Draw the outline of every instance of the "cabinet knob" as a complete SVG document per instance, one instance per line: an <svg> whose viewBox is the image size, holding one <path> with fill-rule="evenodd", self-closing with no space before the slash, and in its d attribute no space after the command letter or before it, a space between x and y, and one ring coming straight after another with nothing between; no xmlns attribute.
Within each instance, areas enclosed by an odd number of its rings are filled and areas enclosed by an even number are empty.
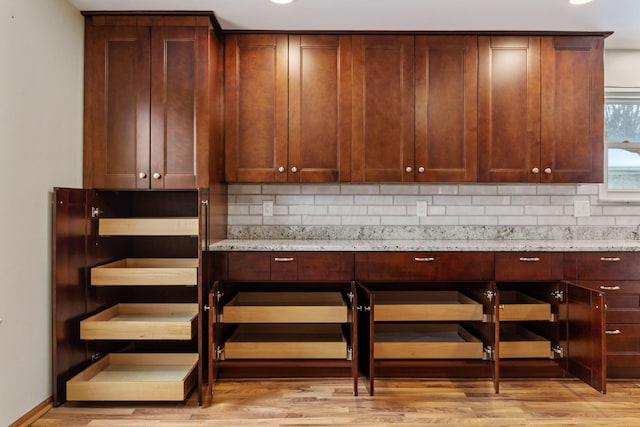
<svg viewBox="0 0 640 427"><path fill-rule="evenodd" d="M282 166L281 166L278 168L278 172L283 173L285 170L286 169Z"/></svg>
<svg viewBox="0 0 640 427"><path fill-rule="evenodd" d="M296 173L298 171L296 167L295 166L291 168L291 172L294 173Z"/></svg>
<svg viewBox="0 0 640 427"><path fill-rule="evenodd" d="M420 173L424 173L425 172L425 168L421 166L421 167L418 168L418 172Z"/></svg>
<svg viewBox="0 0 640 427"><path fill-rule="evenodd" d="M153 174L153 178L157 180L161 178L161 174L156 172L156 173Z"/></svg>
<svg viewBox="0 0 640 427"><path fill-rule="evenodd" d="M144 179L147 178L147 174L144 172L140 172L138 176L139 176L140 179Z"/></svg>
<svg viewBox="0 0 640 427"><path fill-rule="evenodd" d="M532 169L532 173L537 174L539 173L539 168L536 167Z"/></svg>
<svg viewBox="0 0 640 427"><path fill-rule="evenodd" d="M406 167L406 169L405 169L407 173L411 173L412 172L412 168L410 167Z"/></svg>
<svg viewBox="0 0 640 427"><path fill-rule="evenodd" d="M551 168L546 168L544 171L545 174L551 174L552 171Z"/></svg>

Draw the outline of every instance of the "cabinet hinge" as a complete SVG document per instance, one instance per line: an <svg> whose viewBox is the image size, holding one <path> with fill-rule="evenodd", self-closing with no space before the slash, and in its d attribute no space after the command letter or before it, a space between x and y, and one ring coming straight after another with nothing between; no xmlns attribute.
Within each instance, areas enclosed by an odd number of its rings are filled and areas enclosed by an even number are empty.
<svg viewBox="0 0 640 427"><path fill-rule="evenodd" d="M204 198L201 202L202 205L208 206L209 204L209 200L205 199Z"/></svg>
<svg viewBox="0 0 640 427"><path fill-rule="evenodd" d="M357 309L359 311L364 312L362 311L367 312L371 311L371 307L369 306L358 306Z"/></svg>
<svg viewBox="0 0 640 427"><path fill-rule="evenodd" d="M353 350L350 346L348 349L347 347L347 360L352 361L353 359Z"/></svg>
<svg viewBox="0 0 640 427"><path fill-rule="evenodd" d="M219 345L216 349L216 360L225 360L224 349L224 347L220 346Z"/></svg>
<svg viewBox="0 0 640 427"><path fill-rule="evenodd" d="M346 294L348 299L350 303L353 303L354 297L354 296L353 292L349 292Z"/></svg>
<svg viewBox="0 0 640 427"><path fill-rule="evenodd" d="M103 212L103 211L96 207L91 207L91 217L94 218L99 217Z"/></svg>
<svg viewBox="0 0 640 427"><path fill-rule="evenodd" d="M485 360L494 360L494 347L492 346L485 346L483 349L483 355L482 359Z"/></svg>
<svg viewBox="0 0 640 427"><path fill-rule="evenodd" d="M551 292L551 294L552 296L562 302L564 301L564 291L558 290Z"/></svg>
<svg viewBox="0 0 640 427"><path fill-rule="evenodd" d="M100 353L96 353L92 355L91 356L91 362L92 364L95 363L104 357L104 355Z"/></svg>
<svg viewBox="0 0 640 427"><path fill-rule="evenodd" d="M496 293L495 291L490 290L485 292L484 293L485 297L490 301L493 301L494 297L495 297Z"/></svg>
<svg viewBox="0 0 640 427"><path fill-rule="evenodd" d="M208 305L204 305L203 310L204 311L206 312L210 310L210 306Z"/></svg>
<svg viewBox="0 0 640 427"><path fill-rule="evenodd" d="M216 291L215 296L216 294L216 301L219 302L220 302L222 298L224 295L224 293L220 291Z"/></svg>
<svg viewBox="0 0 640 427"><path fill-rule="evenodd" d="M553 346L551 349L551 353L550 357L551 359L564 358L564 353L563 348L562 348L559 346Z"/></svg>

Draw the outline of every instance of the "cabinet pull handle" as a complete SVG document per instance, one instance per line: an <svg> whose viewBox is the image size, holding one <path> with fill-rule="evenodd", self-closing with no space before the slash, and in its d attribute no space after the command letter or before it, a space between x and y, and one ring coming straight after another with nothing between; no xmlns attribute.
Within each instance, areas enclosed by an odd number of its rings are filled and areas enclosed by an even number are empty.
<svg viewBox="0 0 640 427"><path fill-rule="evenodd" d="M431 257L415 257L414 260L418 262L430 262L435 261L435 258Z"/></svg>
<svg viewBox="0 0 640 427"><path fill-rule="evenodd" d="M604 332L608 335L617 335L623 333L618 329L614 330L607 330Z"/></svg>
<svg viewBox="0 0 640 427"><path fill-rule="evenodd" d="M277 257L273 259L277 262L289 262L294 261L294 258L292 257L287 257L285 258L281 257Z"/></svg>
<svg viewBox="0 0 640 427"><path fill-rule="evenodd" d="M600 260L606 262L617 262L621 261L621 258L619 257L601 257Z"/></svg>
<svg viewBox="0 0 640 427"><path fill-rule="evenodd" d="M540 260L540 258L538 257L520 257L519 260L523 262L539 262Z"/></svg>
<svg viewBox="0 0 640 427"><path fill-rule="evenodd" d="M601 285L600 288L602 290L614 291L622 289L619 287L621 286L609 286Z"/></svg>

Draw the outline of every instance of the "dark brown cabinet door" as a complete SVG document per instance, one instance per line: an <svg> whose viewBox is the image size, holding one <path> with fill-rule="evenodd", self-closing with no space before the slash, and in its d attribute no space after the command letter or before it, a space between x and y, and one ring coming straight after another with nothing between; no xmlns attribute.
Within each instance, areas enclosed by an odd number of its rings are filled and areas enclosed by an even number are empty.
<svg viewBox="0 0 640 427"><path fill-rule="evenodd" d="M87 24L85 60L85 117L84 122L85 158L84 179L85 187L102 188L149 188L148 177L140 178L139 173L143 172L148 176L149 166L149 157L150 63L150 38L149 29L145 27L93 26Z"/></svg>
<svg viewBox="0 0 640 427"><path fill-rule="evenodd" d="M226 36L225 65L225 179L230 182L287 182L288 106L288 36L281 34L258 34L256 35L230 35Z"/></svg>
<svg viewBox="0 0 640 427"><path fill-rule="evenodd" d="M603 182L603 101L604 97L603 44L603 37L543 37L542 42L542 121L541 182Z"/></svg>
<svg viewBox="0 0 640 427"><path fill-rule="evenodd" d="M382 36L354 35L352 40L353 46L353 69L352 106L353 110L352 157L352 182L394 182L413 181L414 151L414 38L410 36Z"/></svg>
<svg viewBox="0 0 640 427"><path fill-rule="evenodd" d="M207 172L208 168L207 160L209 149L209 51L208 37L209 31L207 27L152 27L151 50L151 113L149 187L154 188L195 188L199 186L208 186Z"/></svg>
<svg viewBox="0 0 640 427"><path fill-rule="evenodd" d="M479 181L490 182L539 182L541 173L540 162L540 37L487 37L481 36L479 40L478 122L479 142Z"/></svg>
<svg viewBox="0 0 640 427"><path fill-rule="evenodd" d="M190 189L208 186L211 137L210 82L215 81L211 76L212 36L209 16L96 16L87 18L86 36L85 97L85 136L84 187L104 189Z"/></svg>
<svg viewBox="0 0 640 427"><path fill-rule="evenodd" d="M413 171L416 181L445 182L477 181L477 36L417 36L415 42L415 164Z"/></svg>
<svg viewBox="0 0 640 427"><path fill-rule="evenodd" d="M351 140L351 36L315 35L290 35L289 40L289 153L287 169L288 182L333 182L350 180Z"/></svg>

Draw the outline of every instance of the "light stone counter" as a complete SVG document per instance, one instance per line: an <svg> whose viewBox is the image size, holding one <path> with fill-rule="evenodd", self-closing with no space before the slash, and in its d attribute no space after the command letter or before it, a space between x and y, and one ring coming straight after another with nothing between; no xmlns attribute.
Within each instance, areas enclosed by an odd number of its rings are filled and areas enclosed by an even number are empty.
<svg viewBox="0 0 640 427"><path fill-rule="evenodd" d="M640 241L634 240L293 240L256 240L226 239L210 245L209 251L490 251L494 252L507 251L513 252L518 251L534 252L539 251L562 252L599 251L640 251Z"/></svg>

